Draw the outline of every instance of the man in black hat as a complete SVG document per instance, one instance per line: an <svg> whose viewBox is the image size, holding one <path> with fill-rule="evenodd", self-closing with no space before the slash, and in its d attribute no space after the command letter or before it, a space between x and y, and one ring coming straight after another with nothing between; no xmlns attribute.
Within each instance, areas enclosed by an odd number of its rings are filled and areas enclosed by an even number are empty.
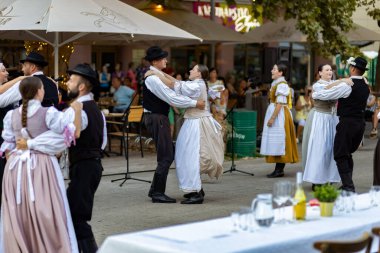
<svg viewBox="0 0 380 253"><path fill-rule="evenodd" d="M366 70L367 61L360 57L354 58L356 59L351 58L348 60L350 76L353 82L352 86L343 83L331 88L331 89L313 93L313 99L318 98L319 93L334 93L335 97L330 96L330 99L338 99L337 115L339 116L339 122L336 128L336 133L334 143L334 156L341 179L342 183L341 189L343 190L355 192L355 187L352 178L354 163L351 155L357 150L362 140L365 128L365 123L364 116L367 100L370 92L366 81L363 76Z"/></svg>
<svg viewBox="0 0 380 253"><path fill-rule="evenodd" d="M41 104L45 107L54 106L58 106L58 88L56 84L52 79L45 76L43 72L43 68L48 65L43 56L35 52L31 52L25 59L20 61L22 64L22 70L25 76L34 76L39 78L42 82L44 86L45 93L44 98ZM0 109L21 100L21 95L19 91L19 83L12 87L4 93L0 95Z"/></svg>
<svg viewBox="0 0 380 253"><path fill-rule="evenodd" d="M91 227L87 222L91 220L94 198L95 193L100 182L103 168L101 162L101 150L105 148L107 141L106 127L105 118L98 108L90 93L94 86L98 85L98 80L96 77L96 73L90 66L83 64L79 64L73 69L67 71L70 77L67 83L69 97L83 103L82 120L82 130L80 136L76 141L76 145L69 148L69 159L70 163L69 172L70 182L67 189L67 195L79 248L81 252L91 253L96 252L97 247Z"/></svg>
<svg viewBox="0 0 380 253"><path fill-rule="evenodd" d="M145 76L145 80L143 84L143 101L145 124L149 132L151 133L156 146L157 154L157 165L156 169L148 196L152 198L152 203L175 203L176 200L165 195L166 183L169 168L174 159L174 149L171 136L168 116L170 104L180 108L197 107L204 110L205 101L197 101L181 95L177 95L174 91L169 88L155 75L151 75L149 76ZM161 70L166 67L168 53L157 46L153 46L148 49L146 53L145 60L149 61L151 65L150 67L151 71L156 69Z"/></svg>

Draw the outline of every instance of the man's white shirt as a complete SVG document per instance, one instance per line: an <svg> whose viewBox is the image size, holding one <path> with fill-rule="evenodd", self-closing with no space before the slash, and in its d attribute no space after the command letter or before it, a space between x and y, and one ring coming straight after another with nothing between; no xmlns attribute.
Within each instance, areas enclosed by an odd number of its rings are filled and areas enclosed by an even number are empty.
<svg viewBox="0 0 380 253"><path fill-rule="evenodd" d="M176 92L167 86L160 80L158 76L154 75L150 75L152 76L148 76L145 80L145 84L148 89L155 95L159 98L167 103L176 107L183 108L196 107L197 101L190 98L182 95L176 94ZM154 70L156 68L150 67Z"/></svg>
<svg viewBox="0 0 380 253"><path fill-rule="evenodd" d="M2 94L0 94L0 108L3 108L11 104L13 104L21 100L22 99L21 95L19 91L19 86L21 81L19 81L10 88L7 91ZM42 71L38 71L34 73L30 76L39 75L44 75Z"/></svg>

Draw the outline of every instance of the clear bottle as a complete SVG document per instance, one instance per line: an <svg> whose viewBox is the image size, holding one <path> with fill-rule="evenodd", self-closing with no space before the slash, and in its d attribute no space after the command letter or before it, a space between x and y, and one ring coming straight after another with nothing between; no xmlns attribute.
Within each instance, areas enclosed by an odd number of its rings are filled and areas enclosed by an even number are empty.
<svg viewBox="0 0 380 253"><path fill-rule="evenodd" d="M297 186L294 198L294 200L296 203L293 207L293 213L294 219L299 220L305 220L306 216L306 196L302 186L302 172L297 172Z"/></svg>

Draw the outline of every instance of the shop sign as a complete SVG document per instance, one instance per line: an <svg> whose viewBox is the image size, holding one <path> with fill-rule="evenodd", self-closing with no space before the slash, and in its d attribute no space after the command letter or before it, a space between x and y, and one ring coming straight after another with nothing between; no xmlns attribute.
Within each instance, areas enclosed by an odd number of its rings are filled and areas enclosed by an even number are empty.
<svg viewBox="0 0 380 253"><path fill-rule="evenodd" d="M250 10L250 6L245 5L231 6L224 5L220 5L215 7L215 17L222 19L224 24L227 26L231 26L238 32L248 32L252 29L260 26L260 21L256 18L254 18ZM211 12L211 6L208 4L194 3L194 11L200 16L210 17Z"/></svg>

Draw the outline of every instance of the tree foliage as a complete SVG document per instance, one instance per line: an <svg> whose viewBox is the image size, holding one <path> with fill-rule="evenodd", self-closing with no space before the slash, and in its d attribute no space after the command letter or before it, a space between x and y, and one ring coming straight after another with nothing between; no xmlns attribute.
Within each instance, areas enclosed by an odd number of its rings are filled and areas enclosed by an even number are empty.
<svg viewBox="0 0 380 253"><path fill-rule="evenodd" d="M264 19L275 21L282 16L286 19L292 18L297 20L297 28L308 37L308 41L312 49L316 50L320 55L327 56L341 54L345 59L352 55L358 55L360 52L356 46L352 46L343 34L353 28L353 24L352 15L359 6L364 6L369 16L380 21L380 9L375 7L378 0L253 0L253 12L256 17L262 15ZM151 0L150 2L166 6L175 5L182 1L176 0ZM229 5L233 5L237 2L233 0L224 0ZM261 4L262 9L256 7Z"/></svg>
<svg viewBox="0 0 380 253"><path fill-rule="evenodd" d="M369 5L371 1L377 1L375 0L288 0L256 0L254 4L262 5L263 9L263 17L268 19L274 21L280 16L284 16L285 20L292 18L297 20L297 28L308 37L308 41L311 47L321 54L325 56L340 54L345 57L359 52L358 48L351 45L343 34L353 28L352 16L357 7L359 2L364 5Z"/></svg>

